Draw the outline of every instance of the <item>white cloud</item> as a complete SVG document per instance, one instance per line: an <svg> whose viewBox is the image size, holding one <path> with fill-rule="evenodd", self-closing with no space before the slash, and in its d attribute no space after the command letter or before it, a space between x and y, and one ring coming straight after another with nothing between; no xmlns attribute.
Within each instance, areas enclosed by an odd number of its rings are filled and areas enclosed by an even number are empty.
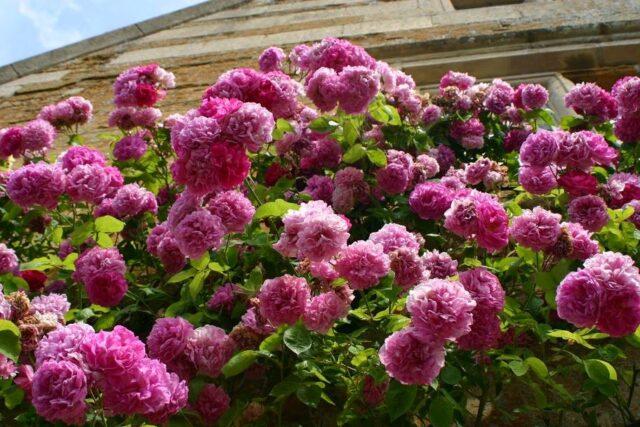
<svg viewBox="0 0 640 427"><path fill-rule="evenodd" d="M78 41L84 38L83 34L77 29L64 28L64 24L61 24L60 19L64 14L81 12L81 8L75 0L60 0L54 1L46 0L42 1L32 0L19 0L18 8L18 12L25 17L32 23L37 34L37 37L43 48L49 50Z"/></svg>

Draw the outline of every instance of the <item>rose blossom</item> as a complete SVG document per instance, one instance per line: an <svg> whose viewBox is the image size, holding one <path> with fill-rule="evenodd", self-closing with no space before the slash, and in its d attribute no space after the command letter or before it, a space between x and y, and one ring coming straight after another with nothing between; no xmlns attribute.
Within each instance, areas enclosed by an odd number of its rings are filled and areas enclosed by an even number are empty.
<svg viewBox="0 0 640 427"><path fill-rule="evenodd" d="M32 402L38 414L50 422L61 421L68 424L80 424L84 423L87 409L85 401L87 394L87 380L83 371L73 363L65 361L47 361L41 365L35 373L32 385Z"/></svg>
<svg viewBox="0 0 640 427"><path fill-rule="evenodd" d="M519 245L538 251L545 250L551 247L557 240L560 234L560 224L561 216L548 211L540 207L536 207L532 210L526 210L519 216L514 219L510 231L511 236Z"/></svg>
<svg viewBox="0 0 640 427"><path fill-rule="evenodd" d="M586 195L575 198L569 203L568 210L569 217L572 222L579 223L588 231L596 232L603 228L609 221L609 216L606 204L603 199L598 196L592 195Z"/></svg>
<svg viewBox="0 0 640 427"><path fill-rule="evenodd" d="M251 221L255 212L255 208L252 204L250 200L241 193L237 191L227 191L216 194L207 204L207 209L214 215L219 217L227 231L239 233L243 232L245 228Z"/></svg>
<svg viewBox="0 0 640 427"><path fill-rule="evenodd" d="M201 373L215 378L220 375L222 368L232 356L235 348L235 342L222 329L212 325L206 325L198 328L190 335L185 352Z"/></svg>
<svg viewBox="0 0 640 427"><path fill-rule="evenodd" d="M379 351L380 361L385 367L388 374L403 384L415 384L426 385L431 383L438 375L444 365L445 353L442 343L440 341L424 343L413 328L409 327L388 336Z"/></svg>
<svg viewBox="0 0 640 427"><path fill-rule="evenodd" d="M389 272L390 266L390 261L388 256L384 253L382 245L367 241L358 241L353 243L341 251L336 262L335 268L338 273L349 282L350 286L355 289L366 289L375 285L383 277Z"/></svg>
<svg viewBox="0 0 640 427"><path fill-rule="evenodd" d="M310 294L310 290L307 282L304 278L287 275L271 279L265 280L258 294L260 302L260 314L275 326L283 324L288 324L293 325L304 313Z"/></svg>
<svg viewBox="0 0 640 427"><path fill-rule="evenodd" d="M476 304L464 287L459 282L440 279L430 279L418 285L410 291L406 304L407 310L411 316L412 326L418 337L428 342L442 340L453 340L471 331L470 327L473 322L472 312Z"/></svg>

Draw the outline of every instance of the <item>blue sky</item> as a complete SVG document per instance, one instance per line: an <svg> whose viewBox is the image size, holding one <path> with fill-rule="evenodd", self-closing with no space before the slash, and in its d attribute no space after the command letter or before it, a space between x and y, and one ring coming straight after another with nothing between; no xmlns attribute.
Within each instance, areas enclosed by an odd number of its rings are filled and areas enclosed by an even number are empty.
<svg viewBox="0 0 640 427"><path fill-rule="evenodd" d="M0 0L0 65L7 64L111 30L146 19L202 2L204 0Z"/></svg>

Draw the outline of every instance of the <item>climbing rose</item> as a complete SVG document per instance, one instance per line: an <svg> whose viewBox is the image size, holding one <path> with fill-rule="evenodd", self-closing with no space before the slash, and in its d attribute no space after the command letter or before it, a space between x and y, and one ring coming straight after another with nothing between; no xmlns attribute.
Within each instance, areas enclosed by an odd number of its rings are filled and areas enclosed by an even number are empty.
<svg viewBox="0 0 640 427"><path fill-rule="evenodd" d="M235 348L235 342L222 329L212 325L206 325L198 328L191 334L188 340L185 352L193 364L197 367L198 371L204 374L215 378L220 375L222 368L232 356Z"/></svg>
<svg viewBox="0 0 640 427"><path fill-rule="evenodd" d="M33 298L30 303L30 309L33 314L45 314L50 313L55 315L61 323L64 319L64 315L70 310L70 304L65 294L51 293L47 295L40 295Z"/></svg>
<svg viewBox="0 0 640 427"><path fill-rule="evenodd" d="M452 259L448 253L444 252L439 252L436 250L431 251L426 251L422 257L423 266L428 273L430 278L436 278L443 279L455 275L457 272L457 261Z"/></svg>
<svg viewBox="0 0 640 427"><path fill-rule="evenodd" d="M128 329L117 324L112 331L101 331L95 334L88 336L80 345L80 350L89 369L105 377L121 375L130 372L137 364L140 359L146 358L146 353L144 343Z"/></svg>
<svg viewBox="0 0 640 427"><path fill-rule="evenodd" d="M259 66L261 71L265 72L276 71L280 71L282 66L282 62L286 59L286 54L281 48L277 47L269 47L262 52L258 60Z"/></svg>
<svg viewBox="0 0 640 427"><path fill-rule="evenodd" d="M326 260L336 255L344 248L349 237L349 225L345 219L335 214L327 204L321 201L312 201L301 205L300 209L296 211L289 211L283 218L284 230L274 248L285 256L296 257L301 260L307 258L313 261L319 261Z"/></svg>
<svg viewBox="0 0 640 427"><path fill-rule="evenodd" d="M74 96L54 104L43 107L37 118L45 120L58 129L66 127L70 128L75 125L80 125L85 124L91 120L93 108L91 102L80 96Z"/></svg>
<svg viewBox="0 0 640 427"><path fill-rule="evenodd" d="M349 305L339 296L335 292L332 291L320 294L310 299L306 307L303 319L305 326L309 329L319 333L325 334L333 325L335 321L347 315L349 310Z"/></svg>
<svg viewBox="0 0 640 427"><path fill-rule="evenodd" d="M459 279L463 286L470 294L473 299L477 303L476 310L480 309L487 310L494 312L498 312L503 309L505 301L505 293L498 279L495 275L484 268L476 268L460 273Z"/></svg>
<svg viewBox="0 0 640 427"><path fill-rule="evenodd" d="M272 324L276 326L283 324L288 324L292 325L304 314L307 303L310 296L310 290L307 282L304 278L287 275L271 279L265 280L258 293L260 314Z"/></svg>
<svg viewBox="0 0 640 427"><path fill-rule="evenodd" d="M540 130L538 132L530 134L523 143L520 149L520 163L524 165L542 167L547 166L554 161L558 150L558 143L555 132Z"/></svg>
<svg viewBox="0 0 640 427"><path fill-rule="evenodd" d="M122 162L130 160L139 160L146 152L148 147L146 141L141 133L130 135L128 135L119 140L115 145L113 151L113 155L117 160Z"/></svg>
<svg viewBox="0 0 640 427"><path fill-rule="evenodd" d="M477 303L459 282L440 279L430 279L421 283L410 291L406 304L407 310L411 316L411 324L417 336L427 342L453 340L471 331L470 327L473 322L472 312Z"/></svg>
<svg viewBox="0 0 640 427"><path fill-rule="evenodd" d="M486 350L497 347L501 336L500 321L499 317L493 311L480 309L476 308L473 313L474 321L471 328L471 332L458 338L457 343L459 348L465 350Z"/></svg>
<svg viewBox="0 0 640 427"><path fill-rule="evenodd" d="M516 242L522 246L530 248L536 251L547 250L555 243L560 235L560 224L561 216L548 211L540 207L536 207L532 210L526 210L519 216L514 218L510 231L510 235Z"/></svg>
<svg viewBox="0 0 640 427"><path fill-rule="evenodd" d="M409 327L388 336L379 351L380 361L385 367L388 374L403 384L411 384L428 385L437 377L444 364L445 352L442 342L438 341L432 342L425 342L421 340L415 330Z"/></svg>
<svg viewBox="0 0 640 427"><path fill-rule="evenodd" d="M227 283L217 288L207 303L207 308L214 310L224 310L230 313L232 310L235 296L234 291L237 286L231 283Z"/></svg>
<svg viewBox="0 0 640 427"><path fill-rule="evenodd" d="M106 273L113 273L124 276L126 269L124 259L116 248L106 248L94 247L83 252L75 262L75 271L73 274L73 279L79 282L86 283L93 277L99 274Z"/></svg>
<svg viewBox="0 0 640 427"><path fill-rule="evenodd" d="M580 224L571 222L565 222L561 224L561 228L565 231L569 237L571 244L571 252L567 255L569 259L585 260L598 253L599 251L599 246L598 242L592 239L592 233L584 229Z"/></svg>
<svg viewBox="0 0 640 427"><path fill-rule="evenodd" d="M529 111L542 108L547 103L549 96L547 89L538 84L520 84L515 91L513 99L514 105L519 108Z"/></svg>
<svg viewBox="0 0 640 427"><path fill-rule="evenodd" d="M0 243L0 274L3 274L17 272L19 263L16 255L14 250L7 247L4 243Z"/></svg>
<svg viewBox="0 0 640 427"><path fill-rule="evenodd" d="M12 201L18 205L26 209L36 205L39 205L49 209L55 208L58 202L58 198L64 193L66 180L64 173L59 167L42 162L26 164L10 174L6 187L7 194Z"/></svg>
<svg viewBox="0 0 640 427"><path fill-rule="evenodd" d="M598 196L592 195L586 195L575 198L568 204L568 212L570 220L581 225L587 230L592 232L596 232L602 229L609 221L609 216L606 204L603 199Z"/></svg>
<svg viewBox="0 0 640 427"><path fill-rule="evenodd" d="M250 200L241 193L237 191L227 191L216 194L207 204L207 208L210 213L220 218L222 223L228 232L232 232L241 233L244 229L251 221L255 212L255 209Z"/></svg>
<svg viewBox="0 0 640 427"><path fill-rule="evenodd" d="M62 421L67 424L84 424L86 413L87 380L83 371L73 363L66 361L46 361L35 372L32 385L32 402L38 414L50 422Z"/></svg>
<svg viewBox="0 0 640 427"><path fill-rule="evenodd" d="M181 317L170 318L170 317L157 319L147 339L147 345L150 357L157 359L166 364L172 361L184 353L189 339L193 333L194 329L191 323Z"/></svg>
<svg viewBox="0 0 640 427"><path fill-rule="evenodd" d="M338 77L339 85L338 99L341 108L348 114L363 114L378 92L380 87L379 76L372 70L363 66L349 66L342 69Z"/></svg>
<svg viewBox="0 0 640 427"><path fill-rule="evenodd" d="M335 264L335 268L338 273L349 282L350 287L357 289L366 289L371 287L378 283L378 281L388 273L390 269L390 261L388 256L384 253L383 246L369 241L358 241L353 243L341 251Z"/></svg>
<svg viewBox="0 0 640 427"><path fill-rule="evenodd" d="M317 106L320 111L329 111L334 109L338 102L338 96L341 88L337 73L333 70L329 68L320 68L313 73L306 81L305 89L307 97Z"/></svg>
<svg viewBox="0 0 640 427"><path fill-rule="evenodd" d="M81 202L98 203L108 194L111 178L103 166L95 164L90 164L86 165L78 165L66 175L66 192L72 201L77 202Z"/></svg>
<svg viewBox="0 0 640 427"><path fill-rule="evenodd" d="M389 254L390 264L390 268L394 273L394 282L399 286L405 290L407 290L429 276L425 270L421 259L416 251L407 247L403 247L397 249Z"/></svg>
<svg viewBox="0 0 640 427"><path fill-rule="evenodd" d="M80 349L81 344L93 335L94 331L92 327L84 323L75 323L64 326L59 326L54 330L50 332L39 341L35 351L35 366L39 367L48 360L60 361L64 360L72 362L82 368L86 366L83 355Z"/></svg>
<svg viewBox="0 0 640 427"><path fill-rule="evenodd" d="M226 230L219 217L212 214L205 209L200 209L189 214L178 224L173 233L177 244L183 254L192 259L198 259L207 251L211 249L216 250L222 245L222 238L226 232Z"/></svg>
<svg viewBox="0 0 640 427"><path fill-rule="evenodd" d="M226 392L222 388L212 384L206 384L201 390L195 403L194 407L207 425L214 425L222 415L229 409L230 399Z"/></svg>
<svg viewBox="0 0 640 427"><path fill-rule="evenodd" d="M405 226L393 223L389 223L384 225L381 229L369 235L369 240L374 243L382 244L384 252L388 254L400 248L407 248L417 252L420 248L420 244L414 234L408 231Z"/></svg>
<svg viewBox="0 0 640 427"><path fill-rule="evenodd" d="M620 337L633 333L640 324L640 274L632 259L628 256L612 252L605 252L594 256L585 261L583 269L571 273L565 277L558 287L556 298L558 313L560 317L581 327L590 327L595 326L601 331L615 337Z"/></svg>
<svg viewBox="0 0 640 427"><path fill-rule="evenodd" d="M434 182L426 182L417 185L411 193L409 199L409 204L412 210L421 218L427 220L433 220L440 219L450 206L453 199L453 194L447 187L440 183Z"/></svg>
<svg viewBox="0 0 640 427"><path fill-rule="evenodd" d="M614 118L617 112L617 107L615 99L606 91L593 83L579 83L570 90L565 96L564 100L566 107L571 108L578 114L588 117L594 117L599 123Z"/></svg>
<svg viewBox="0 0 640 427"><path fill-rule="evenodd" d="M598 191L598 182L596 177L589 173L577 170L570 170L562 175L558 180L558 184L572 197L577 197L592 194L596 194Z"/></svg>
<svg viewBox="0 0 640 427"><path fill-rule="evenodd" d="M549 192L558 186L555 174L554 175L555 169L553 166L542 167L528 166L522 166L519 171L519 182L525 190L533 194L541 195Z"/></svg>

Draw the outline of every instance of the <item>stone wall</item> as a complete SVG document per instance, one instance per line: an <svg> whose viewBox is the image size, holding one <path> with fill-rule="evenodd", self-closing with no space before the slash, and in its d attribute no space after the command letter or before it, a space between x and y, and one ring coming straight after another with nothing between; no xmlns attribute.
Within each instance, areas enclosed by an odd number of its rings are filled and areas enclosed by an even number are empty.
<svg viewBox="0 0 640 427"><path fill-rule="evenodd" d="M156 62L176 73L177 86L160 106L165 114L183 112L197 104L201 93L222 71L239 66L256 66L257 55L270 45L289 47L299 43L310 43L328 36L348 38L364 46L376 57L404 69L422 85L434 84L447 69L466 71L485 79L500 76L516 80L523 75L566 76L579 80L597 79L608 83L620 74L633 72L640 56L640 2L636 0L599 1L591 0L474 0L461 3L456 0L308 0L264 1L225 0L210 2L201 7L210 7L215 3L237 6L207 14L193 6L189 15L177 13L111 33L111 46L103 36L100 43L86 43L75 50L52 54L16 70L39 70L9 81L0 73L0 127L31 120L43 105L74 95L83 96L93 101L97 114L87 130L93 145L99 145L98 134L106 131L106 115L111 109L111 82L124 68L141 63ZM59 63L59 59L73 54L81 56ZM496 6L472 7L500 3Z"/></svg>

